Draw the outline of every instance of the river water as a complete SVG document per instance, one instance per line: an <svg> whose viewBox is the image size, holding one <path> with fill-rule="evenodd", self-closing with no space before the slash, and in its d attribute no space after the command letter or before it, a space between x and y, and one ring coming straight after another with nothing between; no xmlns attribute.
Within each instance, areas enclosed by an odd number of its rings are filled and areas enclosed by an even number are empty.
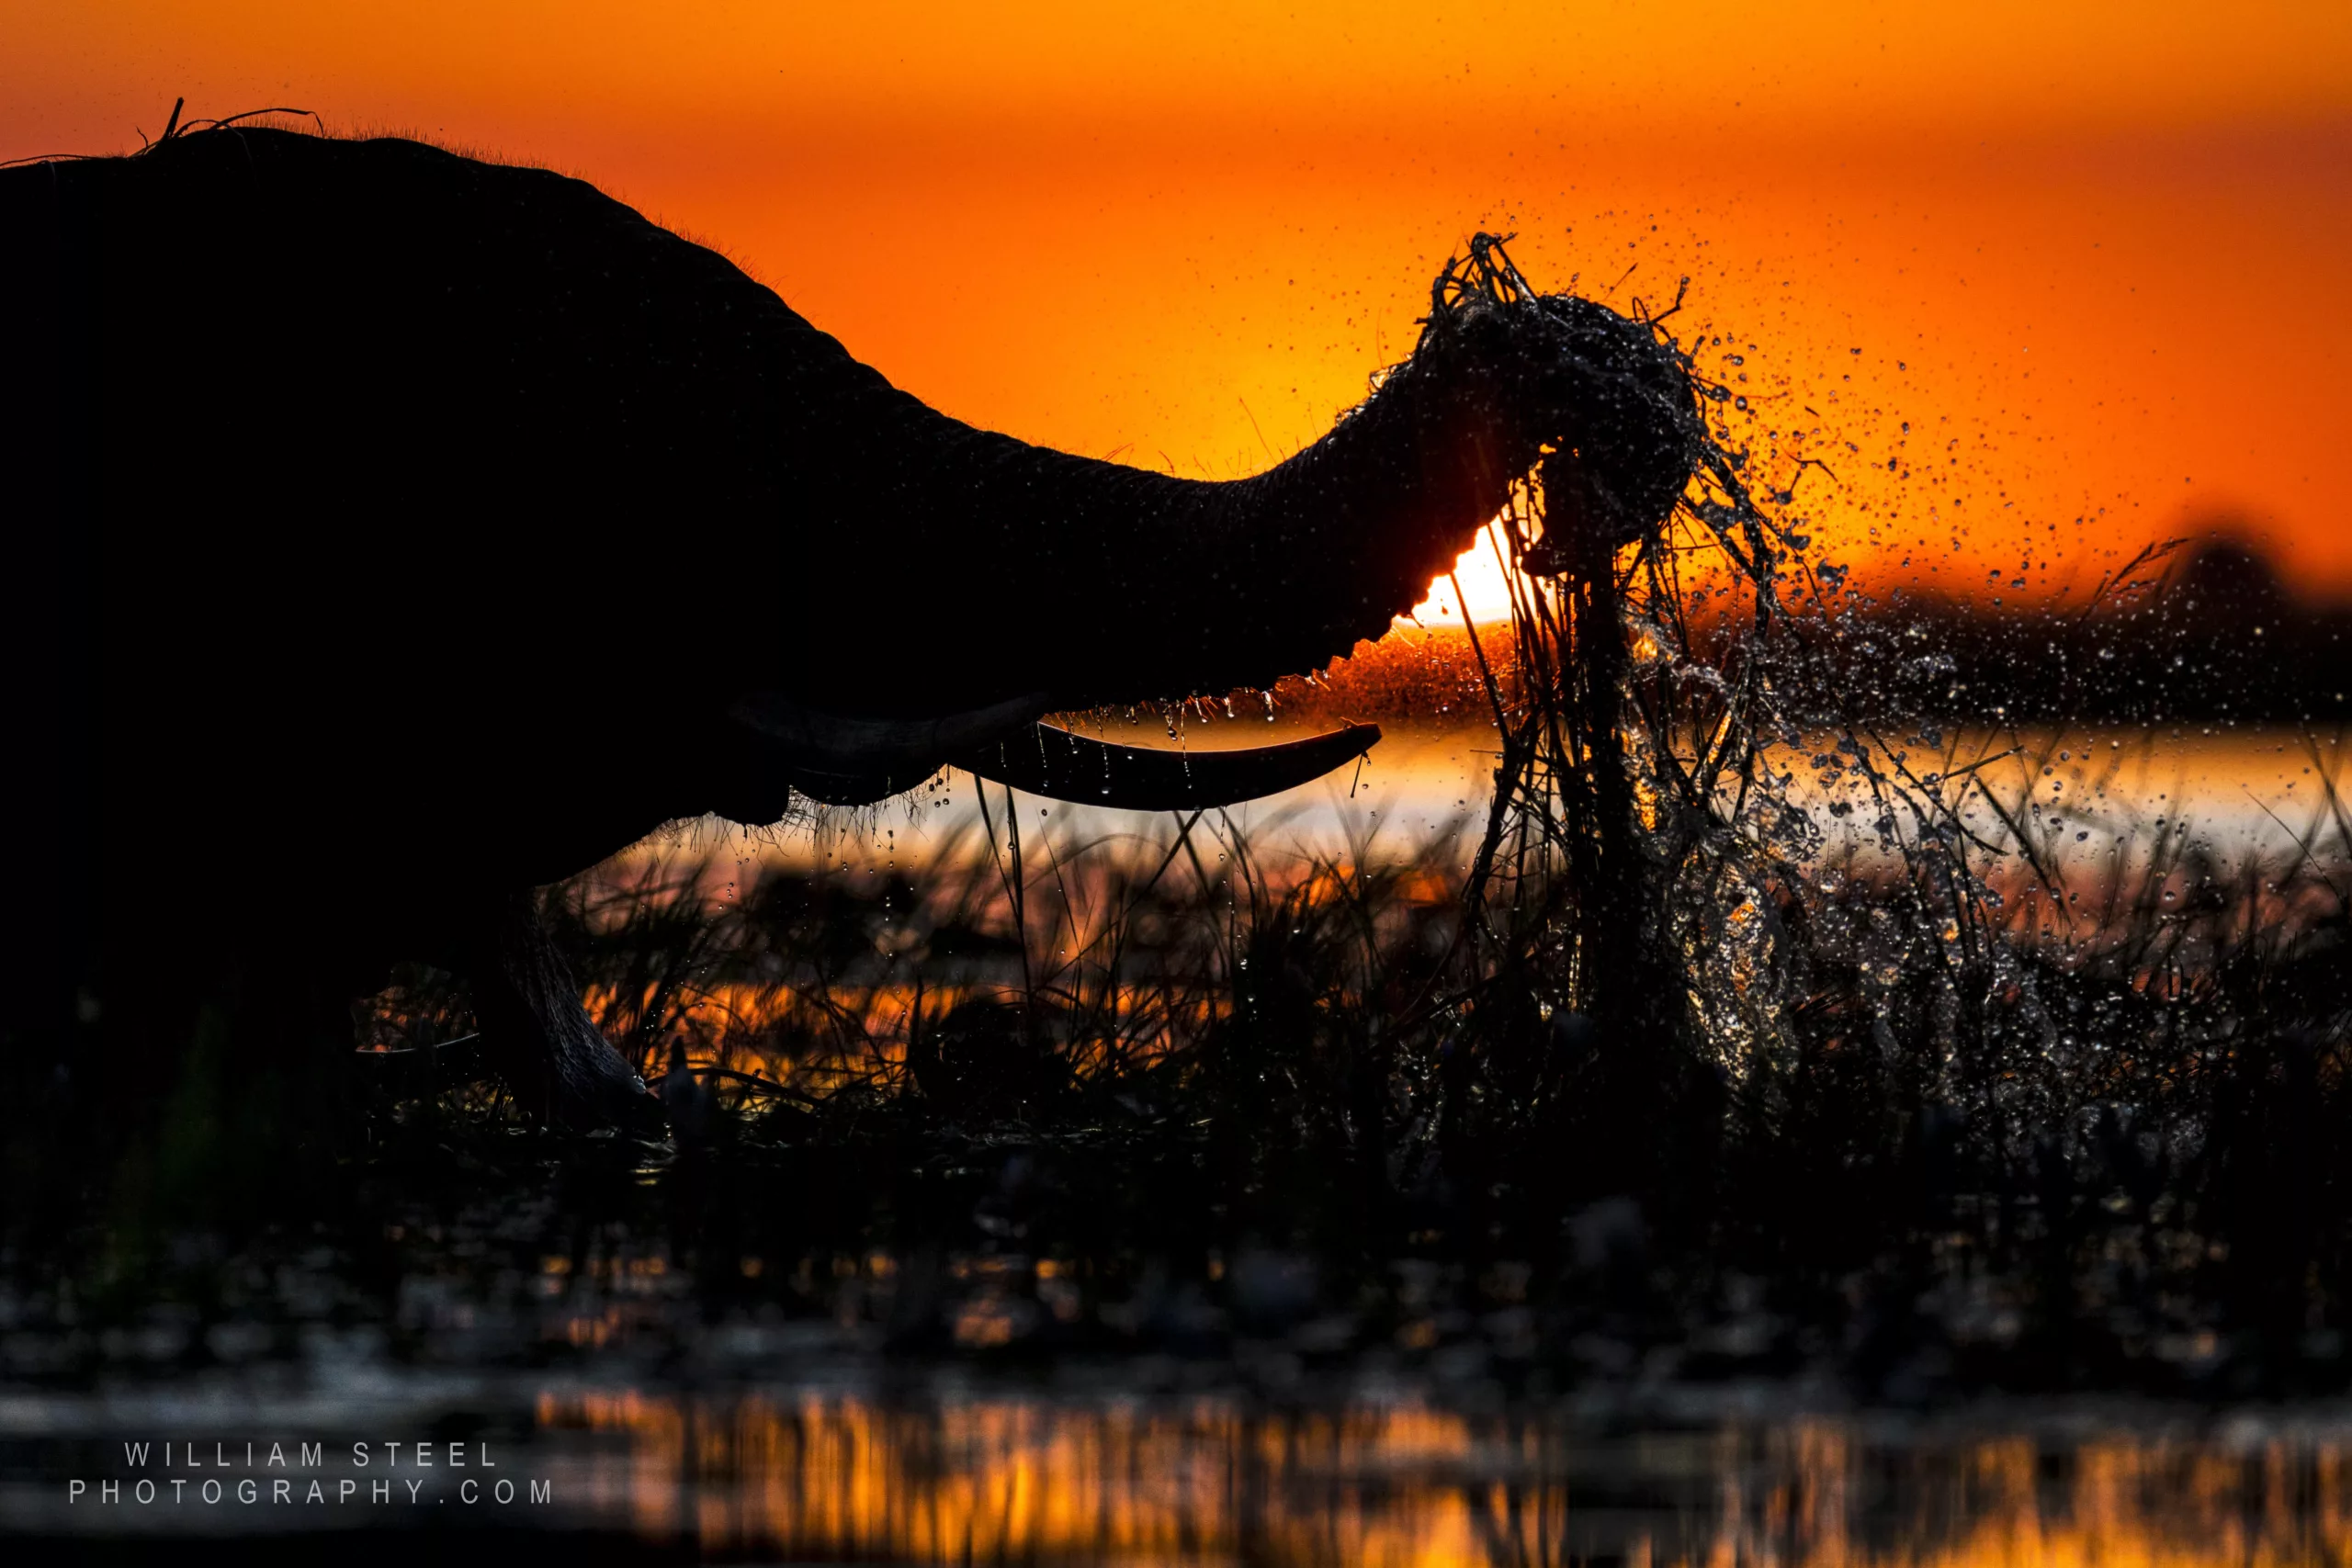
<svg viewBox="0 0 2352 1568"><path fill-rule="evenodd" d="M1299 1404L1186 1380L1170 1366L1072 1373L1022 1386L838 1370L806 1380L681 1385L679 1379L491 1375L394 1378L347 1365L267 1393L219 1384L0 1399L0 1551L148 1547L155 1559L292 1537L321 1548L398 1531L437 1558L511 1554L517 1529L559 1536L568 1560L1184 1564L2167 1564L2332 1563L2352 1555L2352 1408L2212 1413L2157 1406L1989 1406L1936 1418L1807 1410L1798 1389L1657 1390L1632 1405L1491 1396L1446 1401L1369 1376L1338 1401Z"/></svg>

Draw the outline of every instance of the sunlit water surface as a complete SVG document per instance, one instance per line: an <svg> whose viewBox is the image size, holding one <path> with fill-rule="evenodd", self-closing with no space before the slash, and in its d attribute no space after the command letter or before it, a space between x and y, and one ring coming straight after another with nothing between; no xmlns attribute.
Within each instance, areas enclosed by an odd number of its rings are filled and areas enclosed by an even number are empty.
<svg viewBox="0 0 2352 1568"><path fill-rule="evenodd" d="M2000 824L1983 804L1988 791L2075 864L2143 855L2163 833L2229 861L2294 854L2301 842L2339 848L2333 803L2352 793L2352 743L2343 735L2189 725L1999 731L1963 728L1920 736L1889 735L1871 765L1917 787L1936 787L1996 840ZM1492 726L1394 726L1363 761L1298 788L1232 807L1217 819L1271 858L1452 855L1466 860L1488 809L1499 743ZM828 813L818 827L747 830L713 820L671 831L659 846L695 845L752 861L812 868L906 867L987 849L978 781L949 769L921 789L870 809ZM1813 760L1834 752L1826 737L1816 746L1768 752L1770 770L1790 780L1781 793L1804 807L1821 833L1823 853L1873 845L1866 784L1849 769L1827 790ZM1072 841L1164 839L1170 816L1015 795L1022 831ZM1180 735L1148 721L1108 727L1106 737L1126 743L1212 750L1295 738L1307 728L1242 721L1187 725ZM1002 786L988 786L987 830L1007 830Z"/></svg>

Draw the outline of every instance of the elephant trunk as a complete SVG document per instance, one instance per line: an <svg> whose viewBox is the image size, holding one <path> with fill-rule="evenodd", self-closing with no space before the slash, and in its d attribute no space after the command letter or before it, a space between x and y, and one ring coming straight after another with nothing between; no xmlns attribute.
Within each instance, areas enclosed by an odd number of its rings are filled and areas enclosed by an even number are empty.
<svg viewBox="0 0 2352 1568"><path fill-rule="evenodd" d="M1585 455L1601 492L1647 527L1666 514L1689 471L1691 390L1679 364L1645 327L1579 299L1554 298L1440 309L1412 355L1324 437L1261 474L1234 481L1199 481L1038 447L941 416L842 355L834 375L868 378L836 426L842 440L872 442L876 486L864 521L841 534L869 549L877 535L911 540L921 563L901 568L895 599L932 655L920 668L887 647L866 650L850 670L808 648L794 661L825 669L826 687L809 699L845 712L918 713L979 709L1043 686L1060 708L1272 684L1381 635L1450 565L1549 447Z"/></svg>

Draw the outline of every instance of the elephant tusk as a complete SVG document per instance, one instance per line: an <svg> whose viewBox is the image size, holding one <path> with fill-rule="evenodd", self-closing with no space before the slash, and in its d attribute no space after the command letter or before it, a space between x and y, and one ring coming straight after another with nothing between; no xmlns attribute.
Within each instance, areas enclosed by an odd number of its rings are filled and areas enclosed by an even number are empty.
<svg viewBox="0 0 2352 1568"><path fill-rule="evenodd" d="M1177 751L1117 745L1040 724L1027 731L946 758L947 762L980 776L1029 793L1075 803L1136 810L1175 810L1218 807L1268 795L1307 783L1364 754L1382 739L1377 725L1356 725L1287 743L1230 750Z"/></svg>
<svg viewBox="0 0 2352 1568"><path fill-rule="evenodd" d="M1311 781L1366 753L1382 737L1378 726L1356 725L1296 741L1235 750L1179 751L1117 745L1034 722L1049 704L1040 694L928 720L849 718L823 713L771 692L759 692L732 704L727 714L753 750L740 775L752 784L725 792L710 807L740 820L771 820L784 809L770 781L786 781L792 791L827 806L865 806L917 784L943 763L1026 792L1069 802L1135 810L1190 809L1227 805L1275 794Z"/></svg>

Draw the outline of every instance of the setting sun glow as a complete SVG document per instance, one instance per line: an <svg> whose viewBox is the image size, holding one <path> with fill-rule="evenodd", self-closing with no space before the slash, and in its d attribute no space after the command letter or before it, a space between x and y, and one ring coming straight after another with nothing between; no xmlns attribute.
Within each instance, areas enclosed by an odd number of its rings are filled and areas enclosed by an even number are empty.
<svg viewBox="0 0 2352 1568"><path fill-rule="evenodd" d="M150 2L101 8L11 6L0 84L0 156L135 148L184 94L194 115L291 104L341 130L394 130L576 173L731 256L894 380L956 416L1069 449L1193 475L1248 473L1317 438L1413 340L1433 272L1475 229L1517 233L1516 258L1538 284L1660 310L1689 283L1675 327L1724 391L1720 420L1823 546L1878 580L1966 591L1993 578L2055 591L2146 538L2224 526L2264 543L2305 589L2352 592L2352 542L2329 466L2352 302L2340 285L2352 214L2352 14L2339 3L2222 7L1996 5L1901 13L1858 0L1781 11L1711 1L1670 12L1579 5L1079 7L701 6L683 14L603 3L332 8L255 0L205 6ZM1483 550L1462 569L1474 615L1498 609L1500 580Z"/></svg>

